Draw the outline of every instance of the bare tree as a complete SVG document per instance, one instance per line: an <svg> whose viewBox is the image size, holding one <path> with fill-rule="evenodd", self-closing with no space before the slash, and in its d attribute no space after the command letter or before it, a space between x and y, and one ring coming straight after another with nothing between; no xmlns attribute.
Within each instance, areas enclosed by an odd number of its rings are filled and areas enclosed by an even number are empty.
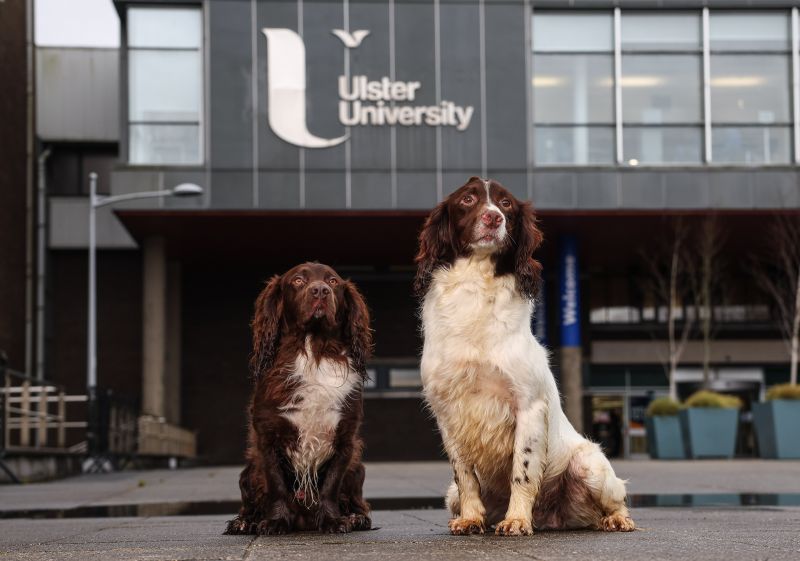
<svg viewBox="0 0 800 561"><path fill-rule="evenodd" d="M757 281L773 300L778 310L780 328L790 356L790 383L797 384L798 354L800 346L800 217L782 215L776 216L767 229L770 248L767 259L754 258L754 274Z"/></svg>
<svg viewBox="0 0 800 561"><path fill-rule="evenodd" d="M687 276L689 253L690 228L684 217L676 217L670 222L669 235L665 242L643 254L652 287L658 303L665 303L668 340L668 356L665 364L669 385L669 394L672 399L677 400L676 371L690 335L693 322L683 311L682 305L686 301L691 289ZM677 322L680 318L684 321L678 334Z"/></svg>
<svg viewBox="0 0 800 561"><path fill-rule="evenodd" d="M696 231L692 254L688 262L689 277L693 286L694 306L695 314L699 323L703 346L703 387L707 389L710 385L710 374L711 348L716 326L714 310L716 303L720 301L723 286L721 282L723 277L722 251L725 243L725 234L716 215L712 215L703 219Z"/></svg>

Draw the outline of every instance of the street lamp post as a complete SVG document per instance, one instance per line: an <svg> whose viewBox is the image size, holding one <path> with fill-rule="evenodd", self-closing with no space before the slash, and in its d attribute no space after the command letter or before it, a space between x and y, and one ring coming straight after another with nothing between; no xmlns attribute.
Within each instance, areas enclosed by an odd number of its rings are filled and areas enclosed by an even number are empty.
<svg viewBox="0 0 800 561"><path fill-rule="evenodd" d="M171 189L141 192L112 196L97 196L97 173L91 172L89 176L90 187L89 208L89 242L88 301L87 366L87 389L89 400L96 398L97 376L97 345L96 322L96 209L100 207L123 201L169 196L183 197L198 196L203 193L203 188L195 184L187 183L180 184Z"/></svg>

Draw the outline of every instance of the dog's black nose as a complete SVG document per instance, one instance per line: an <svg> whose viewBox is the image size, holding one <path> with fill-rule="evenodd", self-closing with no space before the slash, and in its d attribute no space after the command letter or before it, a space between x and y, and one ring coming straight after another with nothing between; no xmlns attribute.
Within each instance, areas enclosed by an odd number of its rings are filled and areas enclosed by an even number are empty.
<svg viewBox="0 0 800 561"><path fill-rule="evenodd" d="M331 292L330 288L325 282L321 281L317 281L309 284L309 289L311 293L314 298L324 298L328 296Z"/></svg>

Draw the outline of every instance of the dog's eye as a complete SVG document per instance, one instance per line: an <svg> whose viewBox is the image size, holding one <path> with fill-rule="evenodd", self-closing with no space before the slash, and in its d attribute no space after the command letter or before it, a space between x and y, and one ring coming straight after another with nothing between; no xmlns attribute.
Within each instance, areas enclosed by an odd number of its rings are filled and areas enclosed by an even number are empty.
<svg viewBox="0 0 800 561"><path fill-rule="evenodd" d="M332 277L328 280L328 282L331 286L335 286L338 284L338 280L336 278Z"/></svg>
<svg viewBox="0 0 800 561"><path fill-rule="evenodd" d="M303 285L304 283L305 285L305 280L301 277L295 277L292 281L293 285L298 287Z"/></svg>
<svg viewBox="0 0 800 561"><path fill-rule="evenodd" d="M462 197L461 202L463 204L467 205L471 205L474 203L475 199L472 195L467 194Z"/></svg>
<svg viewBox="0 0 800 561"><path fill-rule="evenodd" d="M510 208L511 206L511 202L510 200L506 198L507 199L503 199L500 203L502 207L506 208Z"/></svg>

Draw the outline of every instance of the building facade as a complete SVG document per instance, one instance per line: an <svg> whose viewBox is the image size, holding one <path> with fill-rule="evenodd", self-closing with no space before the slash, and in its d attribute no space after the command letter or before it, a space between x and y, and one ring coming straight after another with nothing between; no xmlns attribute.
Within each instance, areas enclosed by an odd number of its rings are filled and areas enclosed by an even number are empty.
<svg viewBox="0 0 800 561"><path fill-rule="evenodd" d="M360 285L373 313L376 345L366 403L366 456L370 459L427 459L441 456L438 436L420 398L418 308L411 291L416 235L428 210L472 175L492 177L535 205L546 240L539 252L546 274L533 327L551 350L571 418L616 455L643 453L641 415L650 398L665 393L666 304L652 284L661 245L681 226L698 232L712 223L720 241L714 267L726 281L715 286L713 341L705 345L696 321L676 375L684 396L702 379L705 362L715 385L753 399L786 374L788 358L777 327L775 308L746 265L768 250L767 222L800 209L798 102L798 13L789 2L771 2L762 9L671 0L655 10L639 2L481 1L222 0L117 2L123 41L119 50L37 50L37 129L43 148L49 147L48 280L44 371L48 377L80 388L84 370L86 173L98 170L103 191L118 194L167 189L188 181L204 188L196 199L165 198L119 204L100 216L98 383L141 398L143 410L198 431L200 453L208 462L238 462L243 448L251 308L264 280L303 260L325 261ZM688 298L676 303L683 323L696 315Z"/></svg>

